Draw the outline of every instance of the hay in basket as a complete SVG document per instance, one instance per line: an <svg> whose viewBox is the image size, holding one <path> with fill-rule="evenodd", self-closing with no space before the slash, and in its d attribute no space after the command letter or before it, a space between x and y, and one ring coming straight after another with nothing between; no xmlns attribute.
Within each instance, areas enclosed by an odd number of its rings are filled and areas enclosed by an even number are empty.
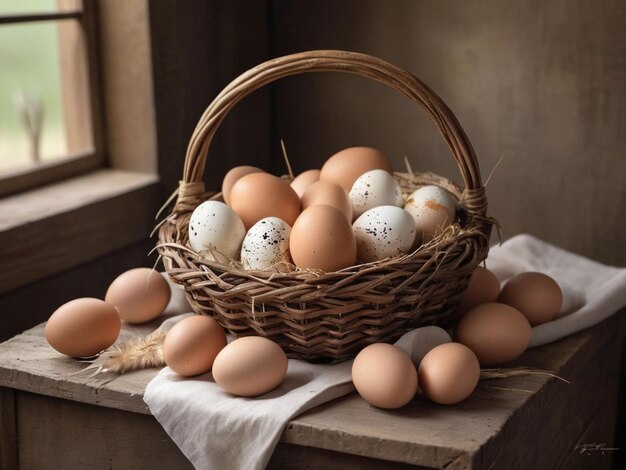
<svg viewBox="0 0 626 470"><path fill-rule="evenodd" d="M477 161L470 142L454 115L440 98L415 76L378 58L351 52L321 50L290 55L268 61L253 68L232 81L212 102L201 117L188 146L183 173L172 212L159 225L158 249L170 278L183 286L189 301L196 313L212 316L235 336L260 335L275 341L292 357L315 361L346 359L352 357L369 343L393 341L410 329L429 324L449 324L455 321L455 309L474 269L487 256L490 231L494 221L486 216L487 203ZM204 188L203 175L210 144L223 119L238 102L257 89L283 77L309 72L339 72L360 75L390 86L421 106L431 118L451 151L463 178L464 188L434 174L396 173L404 192L409 193L425 184L436 184L449 190L458 200L457 222L409 255L326 273L297 270L286 272L245 271L236 264L223 264L205 259L191 249L188 243L188 225L191 214L196 206L210 197Z"/></svg>

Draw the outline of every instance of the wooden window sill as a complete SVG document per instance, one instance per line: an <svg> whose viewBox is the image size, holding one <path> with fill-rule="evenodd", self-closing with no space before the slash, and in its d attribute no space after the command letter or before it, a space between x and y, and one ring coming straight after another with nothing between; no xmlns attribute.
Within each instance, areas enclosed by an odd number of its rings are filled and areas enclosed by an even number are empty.
<svg viewBox="0 0 626 470"><path fill-rule="evenodd" d="M155 224L154 217L159 204L158 175L108 169L103 169L94 172L0 200L0 295L25 285L66 270L146 238Z"/></svg>

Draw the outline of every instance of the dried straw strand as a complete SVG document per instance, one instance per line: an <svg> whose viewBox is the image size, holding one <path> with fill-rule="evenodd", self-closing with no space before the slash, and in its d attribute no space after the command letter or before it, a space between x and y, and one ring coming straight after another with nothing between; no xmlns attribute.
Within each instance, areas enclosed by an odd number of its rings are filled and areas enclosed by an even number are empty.
<svg viewBox="0 0 626 470"><path fill-rule="evenodd" d="M540 375L552 377L562 381L568 384L570 383L569 381L553 373L554 372L538 369L534 369L526 367L516 367L518 368L500 369L481 369L480 380L485 380L528 375Z"/></svg>
<svg viewBox="0 0 626 470"><path fill-rule="evenodd" d="M134 338L123 345L104 362L103 370L116 373L123 373L135 370L150 368L159 368L165 366L165 362L163 358L163 344L167 331L162 329L158 329L145 337Z"/></svg>

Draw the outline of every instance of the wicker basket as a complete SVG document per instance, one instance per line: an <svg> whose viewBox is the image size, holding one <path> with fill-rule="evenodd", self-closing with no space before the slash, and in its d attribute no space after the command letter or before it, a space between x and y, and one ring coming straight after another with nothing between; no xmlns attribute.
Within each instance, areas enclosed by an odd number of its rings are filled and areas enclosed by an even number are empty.
<svg viewBox="0 0 626 470"><path fill-rule="evenodd" d="M351 358L368 343L393 341L409 329L428 324L448 324L455 320L455 308L474 268L486 258L490 231L494 221L486 216L487 203L474 151L456 118L439 97L413 75L380 59L361 54L342 51L313 51L286 56L265 62L239 76L224 89L204 112L191 138L175 205L170 215L160 223L158 248L170 278L183 286L195 313L213 316L235 336L260 335L276 341L290 356L313 361ZM205 161L213 136L228 113L239 101L257 89L282 77L311 72L341 72L361 75L389 85L423 107L432 119L449 147L460 169L465 188L461 189L449 180L432 174L399 173L395 174L406 193L426 184L437 184L451 191L459 201L458 223L448 227L444 233L405 257L358 266L337 272L323 273L296 270L288 273L248 272L234 265L228 266L206 260L190 249L188 243L188 224L191 213L197 205L210 197L205 191L203 180Z"/></svg>

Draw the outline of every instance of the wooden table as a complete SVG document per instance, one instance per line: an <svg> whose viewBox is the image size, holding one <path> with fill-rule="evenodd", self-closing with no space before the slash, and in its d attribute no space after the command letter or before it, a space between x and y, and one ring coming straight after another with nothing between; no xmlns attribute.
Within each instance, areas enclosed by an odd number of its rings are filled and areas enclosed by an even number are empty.
<svg viewBox="0 0 626 470"><path fill-rule="evenodd" d="M297 468L356 469L397 468L480 469L543 469L610 468L614 433L620 348L620 331L625 316L623 311L601 324L552 344L527 351L515 364L553 371L569 383L545 375L530 375L482 381L469 399L455 406L435 405L420 397L401 410L385 411L370 407L354 393L311 410L291 421L285 430L270 463L269 468ZM43 324L0 344L0 463L3 468L39 469L181 469L192 467L151 414L142 399L146 385L158 371L151 369L121 376L76 374L86 366L51 350L43 337ZM120 340L151 330L154 324L142 327L125 327ZM576 446L594 443L602 446L582 448Z"/></svg>

